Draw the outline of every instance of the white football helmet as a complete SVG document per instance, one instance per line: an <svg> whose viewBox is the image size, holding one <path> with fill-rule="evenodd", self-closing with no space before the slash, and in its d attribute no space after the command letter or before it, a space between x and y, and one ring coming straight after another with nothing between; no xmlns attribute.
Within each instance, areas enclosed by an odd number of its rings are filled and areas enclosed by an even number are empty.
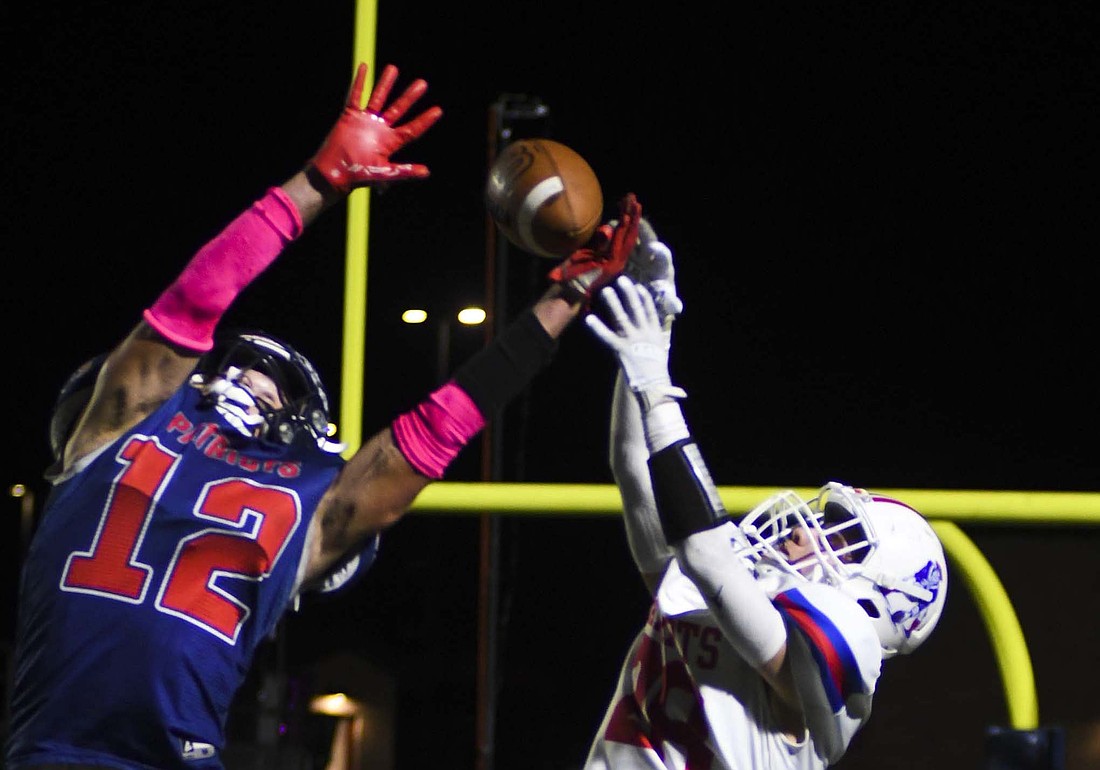
<svg viewBox="0 0 1100 770"><path fill-rule="evenodd" d="M912 652L932 633L944 609L947 587L946 559L939 538L921 514L901 501L830 481L808 502L789 490L774 495L749 512L738 525L747 542L739 546L739 554L764 571L777 568L805 580L831 584L853 599L867 612L878 634L885 657ZM780 546L798 526L808 531L813 552L791 564Z"/></svg>

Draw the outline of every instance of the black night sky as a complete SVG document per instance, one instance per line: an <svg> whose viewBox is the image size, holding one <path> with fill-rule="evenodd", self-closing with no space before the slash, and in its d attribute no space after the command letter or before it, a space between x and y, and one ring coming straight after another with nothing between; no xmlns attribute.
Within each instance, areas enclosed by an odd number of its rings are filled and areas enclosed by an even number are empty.
<svg viewBox="0 0 1100 770"><path fill-rule="evenodd" d="M720 485L815 486L831 478L873 488L1097 491L1095 306L1100 112L1100 13L1091 3L973 2L698 4L677 7L569 2L438 6L380 1L375 62L400 67L399 86L423 76L430 89L417 108L442 105L444 119L396 159L427 163L433 176L371 197L364 435L371 434L434 387L437 363L434 332L403 327L397 314L410 303L441 309L486 298L486 220L481 196L489 150L489 106L504 94L524 94L548 104L551 117L535 129L582 152L600 176L608 204L631 190L675 256L685 311L676 328L672 371L689 396L684 409ZM6 487L23 482L44 500L48 409L68 372L124 335L195 250L268 187L286 180L311 156L339 112L352 72L354 4L95 1L4 7L5 217L8 441ZM425 514L408 517L388 535L376 569L340 600L305 606L257 661L256 674L283 672L291 683L286 709L334 658L368 663L395 685L395 768L474 767L478 521ZM498 768L578 768L647 601L615 519L501 520L500 682L494 759ZM873 717L840 767L971 768L980 765L984 727L1007 723L999 676L972 600L958 581L937 635L914 658L887 663ZM1097 633L1096 528L967 528L1004 580L1029 637L1043 723L1079 728L1100 718L1092 688ZM566 333L556 362L505 416L508 481L609 483L605 439L613 362L580 324ZM292 341L317 364L338 403L346 216L332 210L241 296L226 321L259 326ZM507 318L542 290L550 262L516 252L510 258ZM233 726L243 768L260 721L256 682L249 683ZM4 535L10 608L18 575L18 503L9 500ZM478 441L447 479L479 479ZM454 333L452 364L476 350L480 337Z"/></svg>

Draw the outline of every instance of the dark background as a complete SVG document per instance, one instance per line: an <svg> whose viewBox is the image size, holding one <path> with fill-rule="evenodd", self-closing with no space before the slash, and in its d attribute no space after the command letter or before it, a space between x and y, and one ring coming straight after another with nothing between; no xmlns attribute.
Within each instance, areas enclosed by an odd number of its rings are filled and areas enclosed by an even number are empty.
<svg viewBox="0 0 1100 770"><path fill-rule="evenodd" d="M395 159L429 164L433 177L373 195L371 205L364 436L421 399L437 379L434 331L401 326L397 314L411 303L442 310L485 297L487 235L482 190L489 153L489 106L503 94L531 94L552 109L543 131L583 153L600 176L608 205L629 189L675 254L685 311L675 330L674 377L691 395L684 408L720 485L816 486L831 477L871 488L1097 490L1094 392L1098 93L1100 12L1085 2L918 2L659 7L573 2L438 6L380 2L376 61L400 66L399 86L423 76L431 88L418 107L443 106L443 121ZM351 79L354 3L80 2L4 7L4 212L7 443L5 485L23 483L44 500L48 411L57 389L75 365L119 340L198 248L249 203L302 167L336 118ZM290 714L332 658L373 666L394 689L396 767L474 767L479 521L418 513L390 531L376 568L343 599L305 606L261 655L231 725L243 757L256 735L265 673L288 677L278 708ZM500 521L500 681L494 750L497 768L578 768L603 711L624 651L648 604L615 518L505 518ZM856 740L842 767L978 768L985 727L1008 723L999 676L972 599L956 580L940 629L917 656L887 663L872 721ZM1097 528L967 528L1006 584L1029 639L1043 723L1067 727L1073 763L1096 743ZM579 324L566 332L557 361L502 418L508 480L607 483L606 426L613 366ZM241 296L226 320L258 326L291 340L318 365L338 404L346 215L332 210ZM551 263L517 252L509 258L509 316L540 291ZM18 568L18 501L9 501L5 527L6 636L10 639ZM450 481L479 479L480 439L447 474ZM461 361L481 343L477 333L455 331L450 356ZM290 741L319 746L316 728L291 722Z"/></svg>

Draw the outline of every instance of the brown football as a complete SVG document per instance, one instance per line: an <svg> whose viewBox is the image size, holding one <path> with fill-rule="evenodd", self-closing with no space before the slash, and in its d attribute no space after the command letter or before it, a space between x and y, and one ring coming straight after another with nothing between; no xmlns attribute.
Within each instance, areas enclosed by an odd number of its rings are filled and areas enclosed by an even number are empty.
<svg viewBox="0 0 1100 770"><path fill-rule="evenodd" d="M505 146L490 168L485 190L486 207L498 228L514 245L534 255L554 259L563 258L590 241L603 216L603 197L600 183L589 163L573 149L559 142L543 138L516 139Z"/></svg>

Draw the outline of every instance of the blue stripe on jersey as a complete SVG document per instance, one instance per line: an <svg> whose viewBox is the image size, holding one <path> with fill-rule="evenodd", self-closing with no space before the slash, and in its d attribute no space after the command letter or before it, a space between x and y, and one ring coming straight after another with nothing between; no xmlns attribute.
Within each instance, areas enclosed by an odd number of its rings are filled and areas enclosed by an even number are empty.
<svg viewBox="0 0 1100 770"><path fill-rule="evenodd" d="M773 602L779 611L791 619L807 639L818 666L819 674L834 714L842 708L847 697L853 693L864 692L862 677L856 659L845 638L830 618L815 606L796 588L777 594Z"/></svg>

